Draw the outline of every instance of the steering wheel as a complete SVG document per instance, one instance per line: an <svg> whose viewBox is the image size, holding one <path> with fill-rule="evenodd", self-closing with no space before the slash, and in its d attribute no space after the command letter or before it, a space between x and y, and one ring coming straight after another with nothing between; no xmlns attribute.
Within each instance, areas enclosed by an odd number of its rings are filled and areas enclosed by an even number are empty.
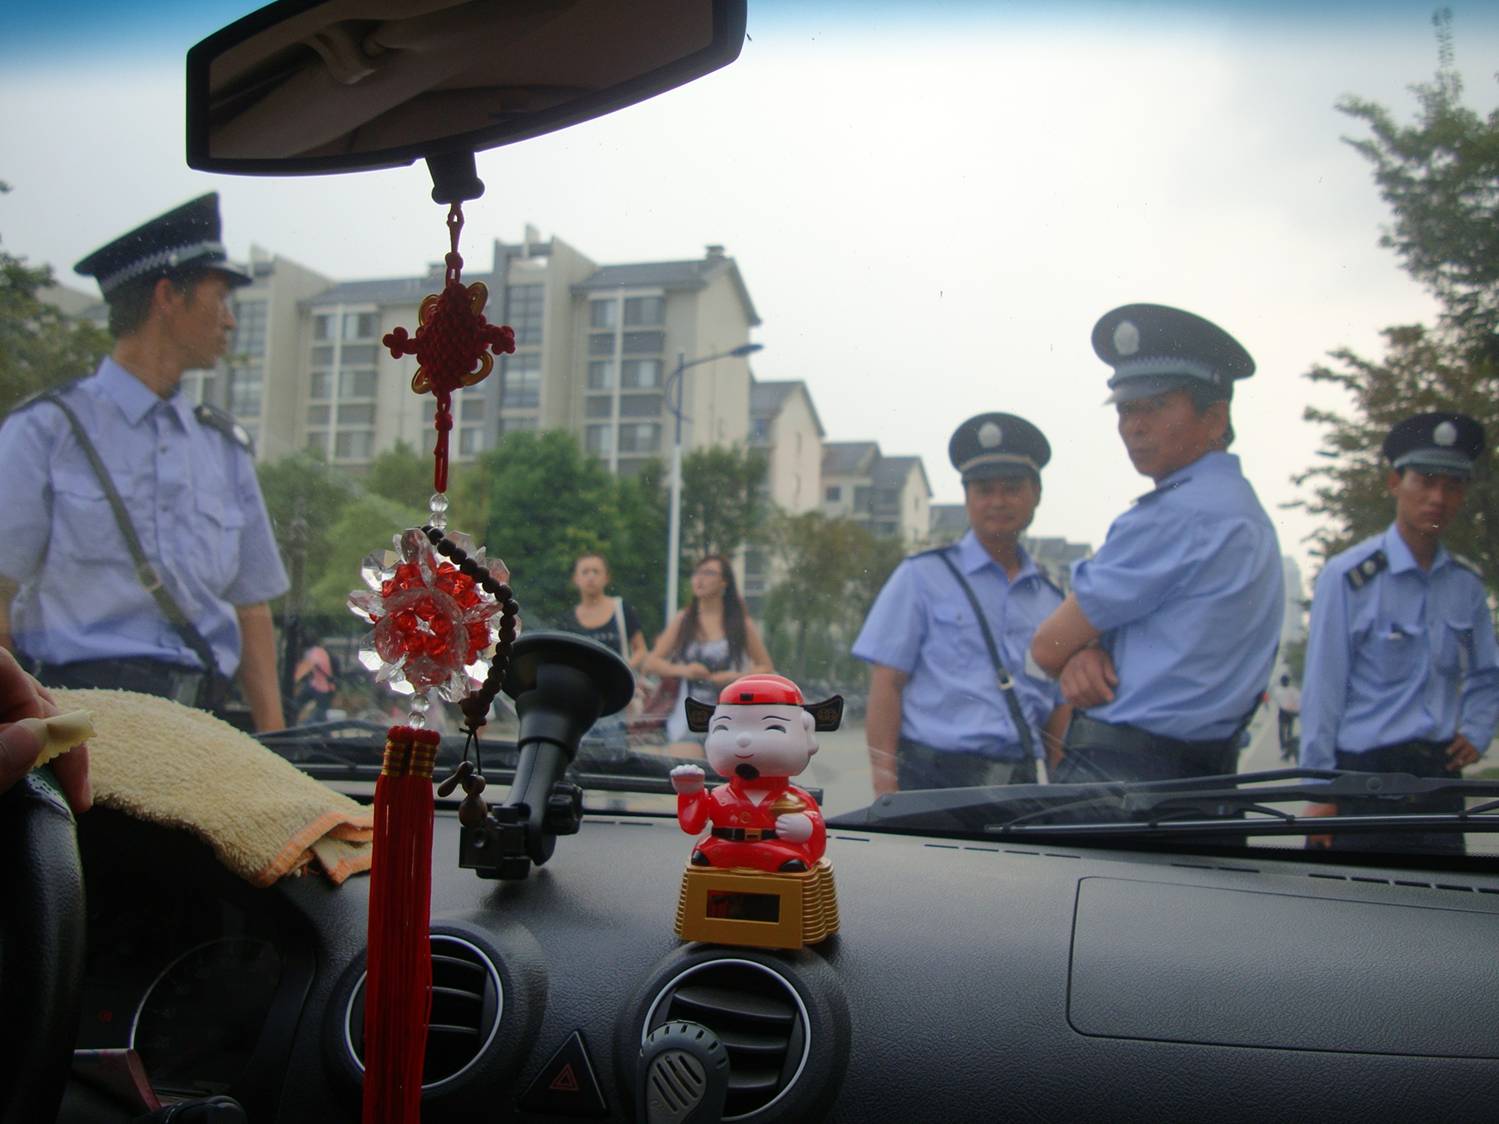
<svg viewBox="0 0 1499 1124"><path fill-rule="evenodd" d="M84 884L73 815L47 768L34 771L0 797L0 1010L6 1013L0 1021L0 1124L27 1124L55 1120L71 1067L72 1051L79 1019L85 944Z"/></svg>

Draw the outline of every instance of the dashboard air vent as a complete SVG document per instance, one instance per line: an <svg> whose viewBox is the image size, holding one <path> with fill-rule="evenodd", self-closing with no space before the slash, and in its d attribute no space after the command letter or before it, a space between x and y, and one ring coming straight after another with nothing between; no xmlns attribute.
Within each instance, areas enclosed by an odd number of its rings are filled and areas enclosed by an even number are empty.
<svg viewBox="0 0 1499 1124"><path fill-rule="evenodd" d="M433 981L432 1006L423 1076L423 1090L430 1090L456 1079L486 1049L498 1030L503 1006L503 993L498 971L485 953L469 942L448 934L434 934L431 939ZM362 1073L365 981L362 973L347 1007L345 1033L350 1052Z"/></svg>
<svg viewBox="0 0 1499 1124"><path fill-rule="evenodd" d="M693 966L677 974L658 992L647 1013L641 1040L665 1023L679 1020L705 1025L721 1040L729 1059L729 1085L723 1118L727 1121L744 1119L770 1106L787 1093L803 1071L809 1053L808 1014L799 994L781 974L760 963L739 959L720 959Z"/></svg>

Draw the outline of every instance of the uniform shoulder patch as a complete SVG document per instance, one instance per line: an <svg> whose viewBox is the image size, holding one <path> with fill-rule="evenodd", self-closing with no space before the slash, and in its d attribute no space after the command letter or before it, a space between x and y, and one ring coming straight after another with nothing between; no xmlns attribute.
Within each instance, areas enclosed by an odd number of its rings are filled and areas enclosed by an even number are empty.
<svg viewBox="0 0 1499 1124"><path fill-rule="evenodd" d="M1484 576L1482 569L1474 561L1456 553L1451 553L1450 556L1454 564L1468 571L1473 574L1481 580Z"/></svg>
<svg viewBox="0 0 1499 1124"><path fill-rule="evenodd" d="M1360 589L1382 571L1388 568L1388 558L1382 550L1376 550L1345 572L1345 580L1354 591Z"/></svg>
<svg viewBox="0 0 1499 1124"><path fill-rule="evenodd" d="M226 411L207 404L199 404L194 409L194 415L202 425L215 430L246 451L253 454L254 450L253 441L247 429Z"/></svg>

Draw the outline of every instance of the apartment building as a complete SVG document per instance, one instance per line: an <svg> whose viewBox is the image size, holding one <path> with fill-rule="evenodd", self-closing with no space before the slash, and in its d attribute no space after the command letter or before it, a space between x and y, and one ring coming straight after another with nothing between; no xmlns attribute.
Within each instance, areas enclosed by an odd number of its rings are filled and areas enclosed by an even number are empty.
<svg viewBox="0 0 1499 1124"><path fill-rule="evenodd" d="M931 488L920 456L885 456L874 441L826 443L823 448L822 473L823 511L830 516L849 518L868 527L874 534L899 538L910 546L922 544L929 535Z"/></svg>
<svg viewBox="0 0 1499 1124"><path fill-rule="evenodd" d="M821 507L821 470L824 430L806 383L800 380L767 381L751 380L749 403L749 447L763 451L767 457L766 498L782 511L796 515ZM764 548L753 548L745 552L742 589L752 614L758 617L765 593L780 578L781 564Z"/></svg>

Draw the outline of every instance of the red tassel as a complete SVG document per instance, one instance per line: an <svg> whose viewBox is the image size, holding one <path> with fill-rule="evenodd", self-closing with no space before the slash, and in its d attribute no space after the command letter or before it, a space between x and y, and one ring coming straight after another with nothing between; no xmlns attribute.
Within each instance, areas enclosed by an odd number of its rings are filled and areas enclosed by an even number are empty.
<svg viewBox="0 0 1499 1124"><path fill-rule="evenodd" d="M440 737L435 732L396 725L388 730L383 767L376 786L373 849L369 898L364 1038L363 1124L419 1124L424 1055L431 1007L431 963L429 937L433 819L432 771Z"/></svg>

